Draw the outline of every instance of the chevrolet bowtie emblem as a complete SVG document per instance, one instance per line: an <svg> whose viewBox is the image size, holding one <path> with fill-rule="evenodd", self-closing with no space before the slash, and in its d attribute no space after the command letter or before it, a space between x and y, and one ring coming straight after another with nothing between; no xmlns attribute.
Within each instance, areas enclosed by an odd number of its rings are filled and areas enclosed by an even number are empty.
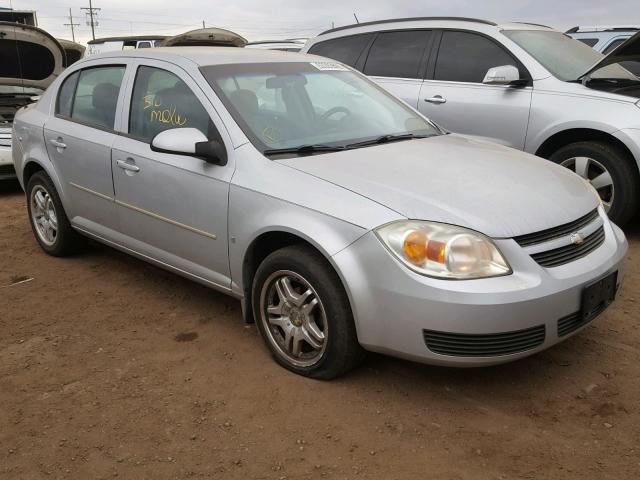
<svg viewBox="0 0 640 480"><path fill-rule="evenodd" d="M576 232L571 234L570 239L571 243L575 245L579 245L583 243L585 241L584 234L581 232Z"/></svg>

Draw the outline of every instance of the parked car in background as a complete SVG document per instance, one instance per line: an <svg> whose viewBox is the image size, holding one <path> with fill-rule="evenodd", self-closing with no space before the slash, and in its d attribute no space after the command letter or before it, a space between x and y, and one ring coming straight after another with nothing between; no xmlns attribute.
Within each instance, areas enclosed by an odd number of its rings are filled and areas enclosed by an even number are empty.
<svg viewBox="0 0 640 480"><path fill-rule="evenodd" d="M246 45L246 48L251 48L264 49L284 51L299 52L302 48L306 42L306 39L290 39L286 40L267 40L251 42Z"/></svg>
<svg viewBox="0 0 640 480"><path fill-rule="evenodd" d="M0 181L16 177L12 157L12 126L15 113L21 108L33 102L64 69L65 53L59 42L45 31L30 25L6 22L0 22Z"/></svg>
<svg viewBox="0 0 640 480"><path fill-rule="evenodd" d="M159 35L148 35L146 36L132 36L110 37L94 39L87 42L88 48L87 55L95 55L111 51L134 50L144 48L151 48L159 46L168 37Z"/></svg>
<svg viewBox="0 0 640 480"><path fill-rule="evenodd" d="M598 28L580 27L574 27L566 32L567 34L593 48L593 49L606 55L610 54L618 47L640 31L639 27L602 27ZM636 75L640 77L640 62L635 61L631 62L622 62L621 65Z"/></svg>
<svg viewBox="0 0 640 480"><path fill-rule="evenodd" d="M638 61L640 37L635 36L606 57L567 35L548 27L521 23L497 24L489 21L459 18L416 18L365 23L330 30L309 41L303 51L338 60L367 74L381 85L448 130L486 139L535 154L567 167L589 181L600 194L609 215L618 224L625 225L638 210L640 203L640 106L640 80L615 62Z"/></svg>
<svg viewBox="0 0 640 480"><path fill-rule="evenodd" d="M83 234L240 299L245 319L254 321L276 361L293 372L317 378L333 378L358 364L365 349L430 363L457 366L489 365L518 359L552 346L580 330L612 303L622 279L627 243L621 230L609 221L594 189L564 168L517 150L445 132L363 75L325 57L240 48L179 48L113 53L81 60L66 70L36 104L19 111L14 122L14 161L27 197L28 214L35 237L45 253L62 256L73 252Z"/></svg>
<svg viewBox="0 0 640 480"><path fill-rule="evenodd" d="M64 67L68 67L79 60L83 57L86 50L86 47L80 44L70 41L62 39L57 39L63 48L65 52L65 60Z"/></svg>
<svg viewBox="0 0 640 480"><path fill-rule="evenodd" d="M200 29L192 30L176 36L167 38L158 46L170 47L183 46L218 46L243 47L248 43L245 38L234 32L224 29L211 27Z"/></svg>

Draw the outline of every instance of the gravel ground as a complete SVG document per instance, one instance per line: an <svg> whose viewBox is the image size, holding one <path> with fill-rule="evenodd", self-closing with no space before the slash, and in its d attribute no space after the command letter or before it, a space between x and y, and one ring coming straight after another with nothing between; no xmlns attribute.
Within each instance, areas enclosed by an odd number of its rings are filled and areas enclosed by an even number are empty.
<svg viewBox="0 0 640 480"><path fill-rule="evenodd" d="M23 194L16 186L3 186L0 199L0 479L61 478L168 478L265 479L365 478L504 479L630 479L640 477L640 297L640 227L627 232L631 243L626 281L616 304L582 333L542 354L509 365L475 370L454 370L420 365L371 354L363 366L347 376L329 383L305 379L286 372L271 360L254 326L243 325L238 302L103 246L91 245L85 253L69 259L51 258L39 250L28 225Z"/></svg>

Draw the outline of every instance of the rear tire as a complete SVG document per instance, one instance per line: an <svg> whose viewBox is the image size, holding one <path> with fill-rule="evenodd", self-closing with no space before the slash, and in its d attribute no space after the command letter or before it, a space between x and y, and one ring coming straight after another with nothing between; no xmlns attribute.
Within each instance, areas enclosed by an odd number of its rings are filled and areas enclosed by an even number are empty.
<svg viewBox="0 0 640 480"><path fill-rule="evenodd" d="M571 143L559 149L550 157L551 161L564 166L570 169L591 183L600 195L608 215L612 221L620 226L626 225L636 213L640 204L640 177L636 163L627 153L618 147L607 142L591 141Z"/></svg>
<svg viewBox="0 0 640 480"><path fill-rule="evenodd" d="M272 253L261 263L256 272L252 288L253 309L257 325L262 337L277 363L294 373L317 379L332 379L345 373L359 364L364 359L364 351L358 342L352 313L347 295L337 274L324 257L310 247L298 245L283 248Z"/></svg>
<svg viewBox="0 0 640 480"><path fill-rule="evenodd" d="M33 233L41 248L49 255L60 257L67 256L77 252L84 243L84 239L71 227L58 194L51 179L43 170L36 173L30 178L26 189L28 214Z"/></svg>

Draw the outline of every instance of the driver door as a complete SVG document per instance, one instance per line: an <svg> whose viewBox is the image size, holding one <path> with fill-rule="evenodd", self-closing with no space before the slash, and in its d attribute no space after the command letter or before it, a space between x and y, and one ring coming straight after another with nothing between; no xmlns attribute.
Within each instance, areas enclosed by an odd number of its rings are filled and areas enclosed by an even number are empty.
<svg viewBox="0 0 640 480"><path fill-rule="evenodd" d="M156 134L168 129L184 127L197 128L210 139L215 139L226 145L231 144L220 119L204 94L190 76L179 67L159 61L148 60L135 65L135 77L128 89L129 93L122 117L122 134L113 143L112 164L115 197L122 233L129 237L129 244L137 252L220 287L230 288L227 235L227 217L229 184L234 168L233 158L224 166L214 165L196 157L155 152L150 149L150 142Z"/></svg>
<svg viewBox="0 0 640 480"><path fill-rule="evenodd" d="M522 150L525 145L533 87L529 86L520 87L493 85L486 85L481 82L490 68L506 65L513 65L520 69L521 78L526 78L530 75L523 66L502 46L492 39L476 33L452 30L443 32L440 41L436 40L437 48L437 58L421 88L418 109L425 115L436 123L453 132L473 136Z"/></svg>

